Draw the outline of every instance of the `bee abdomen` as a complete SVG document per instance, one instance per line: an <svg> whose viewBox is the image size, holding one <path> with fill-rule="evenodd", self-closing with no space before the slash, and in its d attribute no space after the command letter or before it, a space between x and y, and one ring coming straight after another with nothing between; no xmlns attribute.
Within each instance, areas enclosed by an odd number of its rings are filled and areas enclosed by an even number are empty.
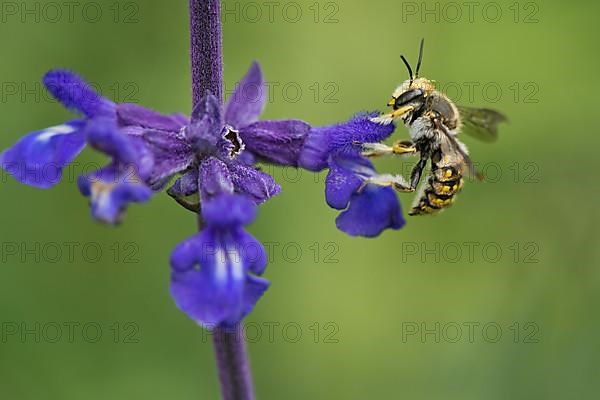
<svg viewBox="0 0 600 400"><path fill-rule="evenodd" d="M417 202L413 207L409 215L420 215L437 213L439 211L452 205L456 195L461 190L463 183L462 174L454 167L447 166L440 168L434 168L431 173L422 193Z"/></svg>

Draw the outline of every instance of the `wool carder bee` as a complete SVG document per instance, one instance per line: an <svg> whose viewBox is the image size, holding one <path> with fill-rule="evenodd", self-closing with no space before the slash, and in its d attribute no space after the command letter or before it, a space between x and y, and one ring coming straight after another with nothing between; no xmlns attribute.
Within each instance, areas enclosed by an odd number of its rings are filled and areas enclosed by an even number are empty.
<svg viewBox="0 0 600 400"><path fill-rule="evenodd" d="M415 192L425 169L430 161L430 171L426 182L421 185L409 215L419 215L435 213L451 205L463 185L463 180L465 176L483 179L475 170L466 147L457 137L462 132L488 142L497 140L499 123L506 121L506 117L497 111L485 108L474 108L457 106L450 98L436 89L434 81L419 76L422 61L424 41L421 41L418 61L415 75L406 57L400 56L409 72L409 78L396 89L388 105L394 109L391 113L374 118L374 122L386 124L401 120L409 130L411 141L398 141L392 147L380 144L363 144L363 154L370 157L390 154L401 155L415 154L421 158L413 168L408 182L397 176L390 179L380 179L374 183L392 186L400 192Z"/></svg>

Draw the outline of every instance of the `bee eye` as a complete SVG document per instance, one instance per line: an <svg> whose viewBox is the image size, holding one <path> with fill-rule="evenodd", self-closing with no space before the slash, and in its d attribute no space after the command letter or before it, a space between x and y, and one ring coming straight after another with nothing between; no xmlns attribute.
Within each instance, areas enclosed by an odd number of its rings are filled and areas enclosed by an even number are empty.
<svg viewBox="0 0 600 400"><path fill-rule="evenodd" d="M397 109L403 106L412 101L422 98L424 95L424 93L422 89L415 89L404 92L396 99L394 106L394 109Z"/></svg>

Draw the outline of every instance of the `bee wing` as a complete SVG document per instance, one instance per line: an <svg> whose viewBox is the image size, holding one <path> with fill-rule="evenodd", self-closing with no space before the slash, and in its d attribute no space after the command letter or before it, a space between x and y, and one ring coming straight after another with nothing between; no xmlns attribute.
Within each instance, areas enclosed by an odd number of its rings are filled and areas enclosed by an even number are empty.
<svg viewBox="0 0 600 400"><path fill-rule="evenodd" d="M485 142L492 142L497 140L498 136L498 124L509 121L505 115L495 110L483 108L475 108L460 106L458 106L459 111L463 123L462 132Z"/></svg>

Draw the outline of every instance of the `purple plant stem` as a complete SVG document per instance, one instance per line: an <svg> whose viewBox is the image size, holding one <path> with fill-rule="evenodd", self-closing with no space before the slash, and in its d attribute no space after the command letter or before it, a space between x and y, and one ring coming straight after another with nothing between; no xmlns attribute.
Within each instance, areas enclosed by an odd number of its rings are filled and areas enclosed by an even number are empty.
<svg viewBox="0 0 600 400"><path fill-rule="evenodd" d="M190 16L192 89L194 107L209 90L214 95L223 103L223 68L222 55L221 6L219 0L189 0ZM254 400L254 391L252 377L247 354L246 346L241 330L238 326L231 330L225 330L218 327L214 328L212 333L215 355L223 400ZM199 212L198 217L198 226L200 231L204 225Z"/></svg>
<svg viewBox="0 0 600 400"><path fill-rule="evenodd" d="M191 57L193 102L194 107L208 90L223 103L223 69L221 19L221 8L219 0L189 0L190 11Z"/></svg>
<svg viewBox="0 0 600 400"><path fill-rule="evenodd" d="M219 369L219 377L221 384L221 391L223 400L254 400L254 391L250 367L248 360L245 340L242 334L242 330L238 326L234 332L219 329L215 329L212 334L213 338L213 343Z"/></svg>

